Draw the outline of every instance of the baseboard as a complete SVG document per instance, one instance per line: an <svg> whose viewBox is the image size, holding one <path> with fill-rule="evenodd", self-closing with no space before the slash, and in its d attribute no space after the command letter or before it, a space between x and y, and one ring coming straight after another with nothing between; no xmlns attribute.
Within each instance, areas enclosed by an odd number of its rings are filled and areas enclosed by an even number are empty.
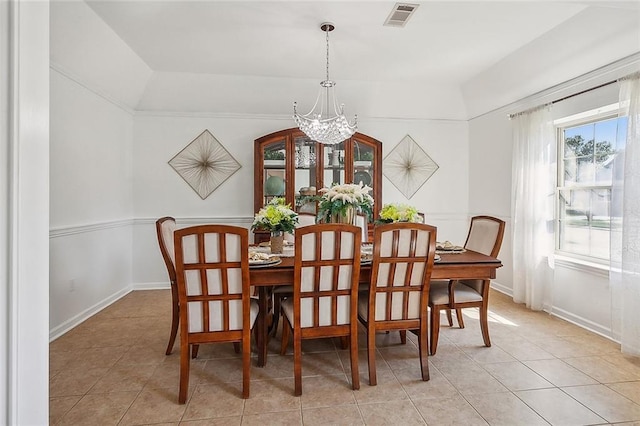
<svg viewBox="0 0 640 426"><path fill-rule="evenodd" d="M494 281L491 281L491 288L510 297L513 297L513 289L509 287L503 285L498 282Z"/></svg>
<svg viewBox="0 0 640 426"><path fill-rule="evenodd" d="M613 337L613 333L611 329L579 316L559 308L552 306L549 312L552 315L576 325L587 330L602 336L618 343Z"/></svg>
<svg viewBox="0 0 640 426"><path fill-rule="evenodd" d="M166 289L170 289L170 282L166 281L167 282L156 282L138 283L134 283L133 285L133 289L134 291L143 290L153 290Z"/></svg>
<svg viewBox="0 0 640 426"><path fill-rule="evenodd" d="M103 300L86 309L80 313L59 325L51 329L49 333L50 334L49 338L51 342L63 335L83 322L123 297L132 291L132 287L127 287L117 292Z"/></svg>

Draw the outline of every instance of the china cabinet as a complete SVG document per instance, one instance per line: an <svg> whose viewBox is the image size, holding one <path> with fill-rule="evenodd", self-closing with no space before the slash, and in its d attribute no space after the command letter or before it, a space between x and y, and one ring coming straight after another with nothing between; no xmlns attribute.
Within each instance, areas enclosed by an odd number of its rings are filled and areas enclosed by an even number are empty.
<svg viewBox="0 0 640 426"><path fill-rule="evenodd" d="M312 140L297 128L291 128L263 136L255 140L254 151L254 211L256 212L274 197L283 197L298 212L316 213L316 205L312 197L319 194L318 189L336 184L361 182L371 187L374 200L374 221L381 207L382 191L382 149L381 142L367 135L356 133L350 138L336 145L323 145ZM267 233L255 232L255 242L265 241L268 237Z"/></svg>

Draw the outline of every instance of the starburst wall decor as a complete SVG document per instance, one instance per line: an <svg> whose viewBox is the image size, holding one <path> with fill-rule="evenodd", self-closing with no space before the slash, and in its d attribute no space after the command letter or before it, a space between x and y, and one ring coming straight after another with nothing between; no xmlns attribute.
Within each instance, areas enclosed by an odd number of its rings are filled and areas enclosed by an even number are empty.
<svg viewBox="0 0 640 426"><path fill-rule="evenodd" d="M423 149L407 134L390 153L383 159L383 173L391 182L406 198L410 199L418 190L436 171L439 167Z"/></svg>
<svg viewBox="0 0 640 426"><path fill-rule="evenodd" d="M242 167L225 148L208 130L205 130L168 162L171 166L188 184L204 200L224 182L238 170Z"/></svg>

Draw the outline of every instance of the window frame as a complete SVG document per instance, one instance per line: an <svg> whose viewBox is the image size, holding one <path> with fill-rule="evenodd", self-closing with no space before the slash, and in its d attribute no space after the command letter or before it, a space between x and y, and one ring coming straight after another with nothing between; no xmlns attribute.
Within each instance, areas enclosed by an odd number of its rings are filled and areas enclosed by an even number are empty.
<svg viewBox="0 0 640 426"><path fill-rule="evenodd" d="M568 128L591 124L612 119L619 119L622 109L619 103L614 103L605 106L554 120L554 125L556 133L556 147L557 151L555 203L554 210L554 248L555 256L565 262L570 262L592 267L609 270L610 260L610 249L608 258L602 258L560 249L561 235L561 192L568 190L596 190L607 189L611 192L614 183L607 185L600 184L586 185L565 185L565 158L564 154L565 146L564 131ZM609 234L611 229L609 225Z"/></svg>

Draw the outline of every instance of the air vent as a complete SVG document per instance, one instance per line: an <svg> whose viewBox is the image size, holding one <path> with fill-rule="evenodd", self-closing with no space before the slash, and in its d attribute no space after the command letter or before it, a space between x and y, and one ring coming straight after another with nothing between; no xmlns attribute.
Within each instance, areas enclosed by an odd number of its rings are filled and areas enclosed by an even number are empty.
<svg viewBox="0 0 640 426"><path fill-rule="evenodd" d="M406 24L410 17L415 11L418 8L419 4L401 3L396 3L391 12L387 18L384 24L386 26L402 27Z"/></svg>

